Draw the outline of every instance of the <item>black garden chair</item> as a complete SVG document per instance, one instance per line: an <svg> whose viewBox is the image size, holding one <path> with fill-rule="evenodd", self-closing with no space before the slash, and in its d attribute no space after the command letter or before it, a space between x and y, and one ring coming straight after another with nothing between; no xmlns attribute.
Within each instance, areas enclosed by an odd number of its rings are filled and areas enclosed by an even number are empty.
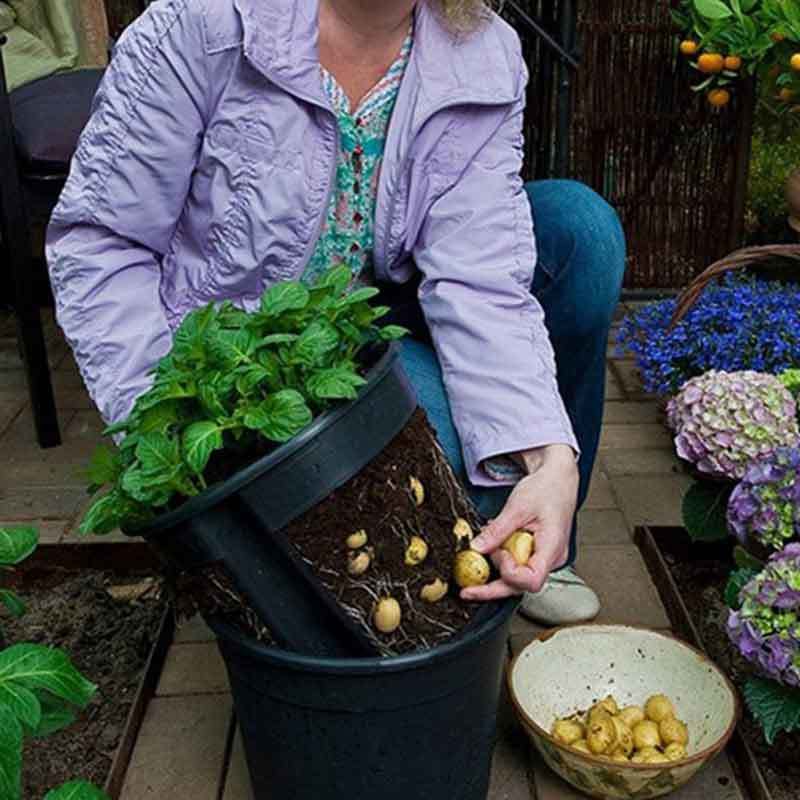
<svg viewBox="0 0 800 800"><path fill-rule="evenodd" d="M33 253L30 222L33 217L46 221L55 205L66 177L79 135L89 117L91 102L103 73L103 69L88 69L58 74L37 81L8 93L1 49L7 39L0 34L0 238L0 248L5 266L4 276L17 322L18 342L24 363L38 442L42 448L57 446L61 441L41 317L41 307L51 302L43 253Z"/></svg>

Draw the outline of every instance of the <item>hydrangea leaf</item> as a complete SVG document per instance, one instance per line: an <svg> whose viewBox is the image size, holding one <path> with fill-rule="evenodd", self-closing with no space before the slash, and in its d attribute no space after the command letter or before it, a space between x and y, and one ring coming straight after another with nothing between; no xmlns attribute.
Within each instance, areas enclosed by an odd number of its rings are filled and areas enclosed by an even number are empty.
<svg viewBox="0 0 800 800"><path fill-rule="evenodd" d="M39 539L38 532L35 528L28 526L0 527L0 565L11 566L19 564L31 555L37 547Z"/></svg>
<svg viewBox="0 0 800 800"><path fill-rule="evenodd" d="M689 488L683 498L682 513L685 528L693 541L713 542L725 539L728 535L726 516L727 503L732 489L728 484L721 485L717 483L708 481L697 481Z"/></svg>
<svg viewBox="0 0 800 800"><path fill-rule="evenodd" d="M758 570L745 568L735 570L730 576L725 589L724 598L727 606L732 609L735 610L741 607L741 602L739 598L740 592L749 581L758 574Z"/></svg>
<svg viewBox="0 0 800 800"><path fill-rule="evenodd" d="M750 569L751 571L758 572L764 567L764 562L753 555L743 547L738 544L734 549L733 555L736 566L740 569Z"/></svg>
<svg viewBox="0 0 800 800"><path fill-rule="evenodd" d="M0 798L11 800L18 800L21 796L21 777L23 734L22 727L17 718L10 709L0 704Z"/></svg>
<svg viewBox="0 0 800 800"><path fill-rule="evenodd" d="M12 591L5 589L0 589L0 606L4 606L11 615L18 618L24 615L26 608L22 600Z"/></svg>
<svg viewBox="0 0 800 800"><path fill-rule="evenodd" d="M108 795L94 785L84 781L72 781L56 789L51 790L45 795L44 800L109 800Z"/></svg>
<svg viewBox="0 0 800 800"><path fill-rule="evenodd" d="M743 689L746 705L761 727L768 745L772 745L780 732L790 733L800 729L800 689L786 686L763 678L749 678Z"/></svg>

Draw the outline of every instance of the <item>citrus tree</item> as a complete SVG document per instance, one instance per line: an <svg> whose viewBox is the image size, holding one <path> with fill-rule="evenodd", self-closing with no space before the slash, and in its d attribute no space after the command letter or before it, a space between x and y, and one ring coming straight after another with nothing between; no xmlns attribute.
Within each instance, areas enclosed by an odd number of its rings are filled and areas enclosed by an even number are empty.
<svg viewBox="0 0 800 800"><path fill-rule="evenodd" d="M800 3L796 0L681 0L680 8L673 14L684 35L680 48L698 74L698 81L693 89L706 94L709 104L718 108L728 105L739 81L744 77L757 77L767 89L765 96L780 114L796 114L800 122Z"/></svg>

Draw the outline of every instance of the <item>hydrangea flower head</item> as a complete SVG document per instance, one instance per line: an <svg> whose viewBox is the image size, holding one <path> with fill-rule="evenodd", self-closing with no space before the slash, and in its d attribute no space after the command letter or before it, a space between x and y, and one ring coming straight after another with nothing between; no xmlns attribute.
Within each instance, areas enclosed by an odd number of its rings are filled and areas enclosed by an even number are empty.
<svg viewBox="0 0 800 800"><path fill-rule="evenodd" d="M727 517L729 530L744 544L749 540L755 540L766 546L779 550L800 533L800 448L779 448L772 456L751 466L733 492L729 500Z"/></svg>
<svg viewBox="0 0 800 800"><path fill-rule="evenodd" d="M703 375L689 380L669 403L667 409L668 422L675 434L675 444L678 455L696 466L700 471L716 477L741 480L750 466L769 457L780 447L796 447L800 442L795 399L776 376L750 371L735 372L711 371Z"/></svg>
<svg viewBox="0 0 800 800"><path fill-rule="evenodd" d="M749 582L740 593L741 609L730 612L727 627L729 638L743 657L755 666L762 675L787 686L800 687L800 543L792 543L771 557L764 570Z"/></svg>

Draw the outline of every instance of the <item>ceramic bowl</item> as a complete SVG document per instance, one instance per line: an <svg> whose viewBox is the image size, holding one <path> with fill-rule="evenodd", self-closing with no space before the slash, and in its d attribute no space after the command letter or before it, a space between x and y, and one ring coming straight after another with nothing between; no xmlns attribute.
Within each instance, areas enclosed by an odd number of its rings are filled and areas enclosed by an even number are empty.
<svg viewBox="0 0 800 800"><path fill-rule="evenodd" d="M510 693L519 719L548 766L578 790L593 797L645 800L666 795L685 784L728 743L741 713L737 693L723 673L700 652L669 635L633 627L609 625L582 625L562 628L546 633L526 647L513 661L508 674ZM607 695L614 695L621 707L633 704L643 706L649 695L664 693L674 702L678 717L687 723L690 737L688 758L662 765L626 764L584 754L557 742L549 733L555 720L585 710Z"/></svg>

